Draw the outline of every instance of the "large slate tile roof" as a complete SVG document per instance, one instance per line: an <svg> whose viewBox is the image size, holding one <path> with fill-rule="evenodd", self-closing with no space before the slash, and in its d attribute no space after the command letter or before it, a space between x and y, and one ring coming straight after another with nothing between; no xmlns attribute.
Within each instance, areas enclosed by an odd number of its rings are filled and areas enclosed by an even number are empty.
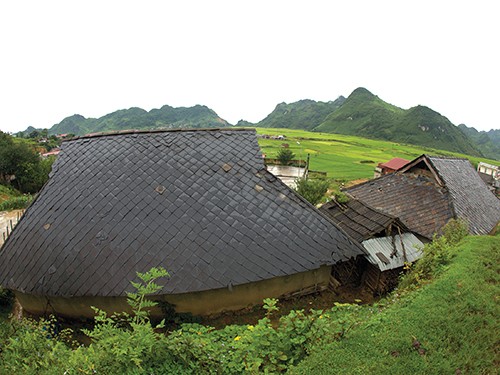
<svg viewBox="0 0 500 375"><path fill-rule="evenodd" d="M340 203L333 200L321 206L319 210L326 214L341 228L352 238L359 242L372 238L375 234L384 233L393 223L406 231L407 230L402 222L395 217L387 214L375 209L364 203L356 199L350 199L347 203Z"/></svg>
<svg viewBox="0 0 500 375"><path fill-rule="evenodd" d="M356 198L384 212L397 217L411 230L431 239L434 233L439 233L444 225L452 218L460 218L466 220L469 225L470 232L474 234L487 234L493 229L500 219L500 202L488 189L468 160L457 158L447 158L423 155L411 162L398 172L351 187L347 191Z"/></svg>
<svg viewBox="0 0 500 375"><path fill-rule="evenodd" d="M121 296L131 290L130 281L136 279L136 271L143 272L154 266L164 266L172 274L159 294L194 292L227 287L315 269L354 257L362 253L362 248L334 225L331 221L265 169L254 130L230 130L139 132L78 138L64 143L49 180L0 251L0 285L29 294L56 296Z"/></svg>

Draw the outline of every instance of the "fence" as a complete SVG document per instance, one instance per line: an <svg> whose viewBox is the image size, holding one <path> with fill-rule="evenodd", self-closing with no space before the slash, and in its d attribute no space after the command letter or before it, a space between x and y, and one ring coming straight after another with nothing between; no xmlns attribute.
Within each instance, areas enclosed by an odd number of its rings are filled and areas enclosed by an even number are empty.
<svg viewBox="0 0 500 375"><path fill-rule="evenodd" d="M24 213L24 210L15 210L17 211L6 212L0 213L0 232L1 230L0 245L2 245L6 241L9 235L10 235Z"/></svg>

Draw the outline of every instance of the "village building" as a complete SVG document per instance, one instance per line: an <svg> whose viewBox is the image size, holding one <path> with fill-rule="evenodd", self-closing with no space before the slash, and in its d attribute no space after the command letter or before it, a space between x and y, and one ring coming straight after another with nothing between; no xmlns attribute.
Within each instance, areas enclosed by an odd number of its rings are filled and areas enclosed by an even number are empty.
<svg viewBox="0 0 500 375"><path fill-rule="evenodd" d="M333 200L320 207L320 211L327 215L352 238L361 243L365 249L367 255L348 262L342 263L333 267L331 284L338 286L349 284L365 285L375 294L383 294L393 289L397 284L400 275L405 265L412 263L421 257L425 239L420 239L414 234L397 218L377 210L358 200L351 198L347 203L341 203Z"/></svg>
<svg viewBox="0 0 500 375"><path fill-rule="evenodd" d="M397 172L354 186L346 190L349 194L372 207L390 215L397 217L413 232L430 240L435 233L440 234L443 227L451 219L463 219L468 225L471 234L489 234L495 227L500 220L500 201L489 190L467 159L422 155L409 163Z"/></svg>
<svg viewBox="0 0 500 375"><path fill-rule="evenodd" d="M493 193L500 197L500 167L498 166L482 162L478 163L477 171L482 179Z"/></svg>
<svg viewBox="0 0 500 375"><path fill-rule="evenodd" d="M379 163L375 169L374 176L374 178L377 178L387 174L393 173L409 163L409 160L408 160L401 158L394 158L389 161L384 163Z"/></svg>
<svg viewBox="0 0 500 375"><path fill-rule="evenodd" d="M364 254L363 248L350 238L329 219L265 169L254 130L224 130L136 131L80 137L64 142L48 182L17 225L0 251L0 286L13 290L24 311L33 314L56 314L74 318L93 317L92 305L109 312L127 311L126 293L134 290L130 281L138 281L136 274L162 265L171 275L160 282L163 287L155 299L174 305L177 311L203 315L246 307L261 302L263 298L316 291L327 288L332 266Z"/></svg>

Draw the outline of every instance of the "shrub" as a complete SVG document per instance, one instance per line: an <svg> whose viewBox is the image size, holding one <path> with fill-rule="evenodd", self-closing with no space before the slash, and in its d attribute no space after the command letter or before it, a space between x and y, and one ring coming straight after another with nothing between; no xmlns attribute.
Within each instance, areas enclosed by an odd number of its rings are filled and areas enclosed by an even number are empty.
<svg viewBox="0 0 500 375"><path fill-rule="evenodd" d="M299 178L295 180L296 184L295 189L301 196L314 205L318 204L325 195L327 191L330 183L326 180L314 180L302 178Z"/></svg>
<svg viewBox="0 0 500 375"><path fill-rule="evenodd" d="M17 209L23 209L28 207L33 200L33 196L31 195L25 195L23 196L15 197L11 197L11 198L0 203L0 211L7 211Z"/></svg>
<svg viewBox="0 0 500 375"><path fill-rule="evenodd" d="M468 235L467 224L462 220L457 220L451 219L443 229L443 236L434 235L433 241L425 245L423 249L423 256L413 266L410 272L403 276L399 285L400 288L403 289L421 284L427 282L439 274L450 261L452 256L452 248Z"/></svg>
<svg viewBox="0 0 500 375"><path fill-rule="evenodd" d="M277 158L282 165L287 165L291 162L290 161L294 159L295 155L290 149L286 148L282 148L278 151L277 156Z"/></svg>

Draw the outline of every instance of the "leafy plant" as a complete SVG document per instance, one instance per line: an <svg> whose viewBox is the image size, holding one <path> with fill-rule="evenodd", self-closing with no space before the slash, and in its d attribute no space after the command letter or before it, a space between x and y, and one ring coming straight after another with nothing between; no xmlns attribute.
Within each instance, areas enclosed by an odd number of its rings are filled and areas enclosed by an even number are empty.
<svg viewBox="0 0 500 375"><path fill-rule="evenodd" d="M4 211L27 208L29 205L33 200L33 196L31 195L23 195L25 196L13 197L0 203L0 211Z"/></svg>
<svg viewBox="0 0 500 375"><path fill-rule="evenodd" d="M281 148L278 152L277 154L277 158L282 165L289 165L290 161L294 159L295 155L292 150L291 150L288 148Z"/></svg>
<svg viewBox="0 0 500 375"><path fill-rule="evenodd" d="M301 178L295 180L296 184L295 190L299 194L312 204L314 205L318 204L325 195L327 191L329 186L329 182L325 180L316 180Z"/></svg>
<svg viewBox="0 0 500 375"><path fill-rule="evenodd" d="M444 267L448 265L453 255L452 250L460 241L466 237L468 233L467 224L462 220L456 220L452 219L447 223L443 229L443 235L439 236L435 235L432 242L425 245L423 249L423 256L415 263L413 267L408 266L412 271L403 276L400 282L399 288L402 289L428 282L442 271Z"/></svg>

